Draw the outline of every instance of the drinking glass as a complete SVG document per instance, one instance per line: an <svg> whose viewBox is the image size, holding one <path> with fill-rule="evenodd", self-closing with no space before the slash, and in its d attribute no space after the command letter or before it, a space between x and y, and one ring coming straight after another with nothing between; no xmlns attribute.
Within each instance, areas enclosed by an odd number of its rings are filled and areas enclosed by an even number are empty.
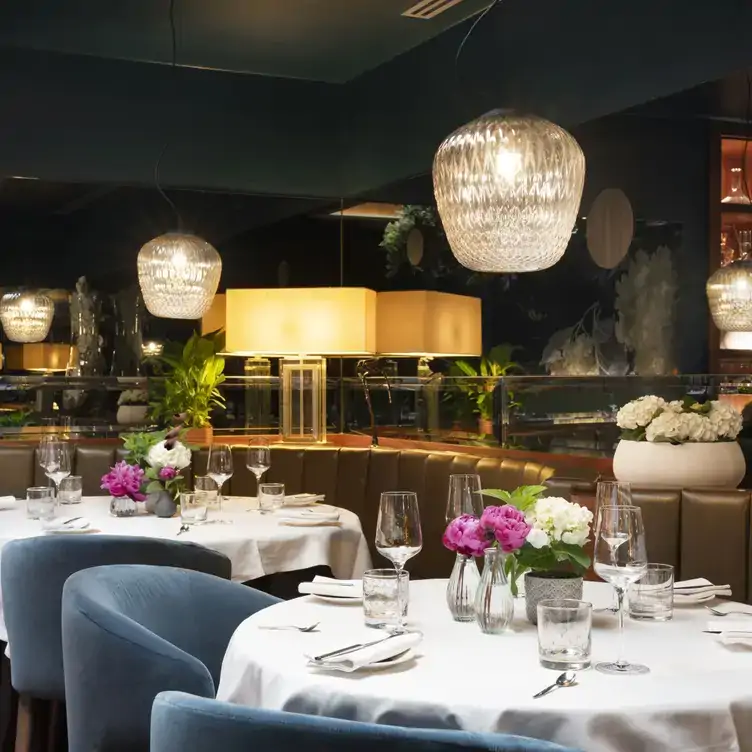
<svg viewBox="0 0 752 752"><path fill-rule="evenodd" d="M194 479L194 491L198 492L202 492L206 495L207 507L214 508L221 510L221 506L217 484L213 478L208 476L196 476Z"/></svg>
<svg viewBox="0 0 752 752"><path fill-rule="evenodd" d="M33 487L27 488L27 518L34 519L48 520L54 518L55 514L55 501L51 487L46 486L44 487Z"/></svg>
<svg viewBox="0 0 752 752"><path fill-rule="evenodd" d="M381 494L376 530L375 542L377 551L392 562L397 572L403 571L406 562L422 550L422 534L417 494L413 492L385 492ZM398 632L405 631L401 600L398 609L400 617L393 631ZM398 589L398 597L401 599L401 589Z"/></svg>
<svg viewBox="0 0 752 752"><path fill-rule="evenodd" d="M61 504L76 504L81 503L82 499L83 480L81 476L68 476L61 480L59 486L59 500Z"/></svg>
<svg viewBox="0 0 752 752"><path fill-rule="evenodd" d="M281 483L261 483L259 486L258 496L259 508L262 511L270 511L283 506L285 495L285 485Z"/></svg>
<svg viewBox="0 0 752 752"><path fill-rule="evenodd" d="M42 440L40 447L40 465L45 470L45 474L54 482L57 494L59 496L59 485L61 480L70 475L71 469L71 458L69 442L53 439Z"/></svg>
<svg viewBox="0 0 752 752"><path fill-rule="evenodd" d="M397 571L390 569L372 569L365 572L362 579L364 615L366 626L378 628L387 628L392 629L404 622L407 612L407 605L409 598L409 574L406 570Z"/></svg>
<svg viewBox="0 0 752 752"><path fill-rule="evenodd" d="M633 506L632 493L630 483L617 481L597 481L596 492L595 513L596 517L601 506Z"/></svg>
<svg viewBox="0 0 752 752"><path fill-rule="evenodd" d="M215 482L217 486L219 495L218 502L221 506L222 498L222 488L225 482L231 478L233 474L233 459L231 446L228 444L212 444L209 451L209 455L207 465L207 476L211 477Z"/></svg>
<svg viewBox="0 0 752 752"><path fill-rule="evenodd" d="M539 661L542 666L560 671L579 670L587 668L591 665L591 639L592 607L591 603L570 599L544 599L537 604L537 619L539 654Z"/></svg>
<svg viewBox="0 0 752 752"><path fill-rule="evenodd" d="M645 572L641 579L631 584L629 588L628 606L630 618L638 620L668 621L673 618L674 569L671 564L649 563Z"/></svg>
<svg viewBox="0 0 752 752"><path fill-rule="evenodd" d="M207 497L206 492L184 492L180 494L180 513L181 523L187 525L198 525L206 522L208 514Z"/></svg>
<svg viewBox="0 0 752 752"><path fill-rule="evenodd" d="M647 559L644 527L640 508L633 506L602 506L598 511L598 515L594 545L594 570L604 580L612 584L616 592L619 624L619 655L615 661L598 663L595 667L600 672L610 674L643 674L650 671L645 665L631 664L624 659L624 594L631 583L640 579L647 571Z"/></svg>
<svg viewBox="0 0 752 752"><path fill-rule="evenodd" d="M270 448L267 441L261 440L249 445L247 452L246 467L255 475L257 482L257 496L261 479L265 473L271 466Z"/></svg>
<svg viewBox="0 0 752 752"><path fill-rule="evenodd" d="M446 511L446 520L447 524L456 518L464 514L468 514L480 517L484 508L482 496L481 480L479 474L451 474L449 480L449 487Z"/></svg>

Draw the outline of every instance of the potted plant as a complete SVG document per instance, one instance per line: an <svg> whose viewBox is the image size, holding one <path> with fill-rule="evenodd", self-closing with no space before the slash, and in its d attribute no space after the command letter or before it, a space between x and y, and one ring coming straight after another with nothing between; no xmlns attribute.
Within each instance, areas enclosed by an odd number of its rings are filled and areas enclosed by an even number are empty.
<svg viewBox="0 0 752 752"><path fill-rule="evenodd" d="M120 425L142 425L146 422L148 411L148 391L143 389L132 389L122 391L118 398L117 420Z"/></svg>
<svg viewBox="0 0 752 752"><path fill-rule="evenodd" d="M481 357L477 368L467 360L458 360L453 363L448 374L454 378L471 377L469 381L458 380L456 386L466 397L470 403L473 414L478 416L478 431L480 435L492 435L494 431L494 391L500 379L514 369L520 369L519 364L512 360L512 354L518 347L508 344L501 344L494 347L485 355Z"/></svg>
<svg viewBox="0 0 752 752"><path fill-rule="evenodd" d="M218 388L225 379L224 372L225 360L219 354L224 348L224 333L220 330L207 335L201 336L195 332L182 348L169 343L160 359L168 368L163 387L163 391L159 399L151 403L153 418L170 423L177 417L186 429L185 440L189 444L206 445L211 444L212 430L210 419L211 411L216 408L224 408L225 400Z"/></svg>
<svg viewBox="0 0 752 752"><path fill-rule="evenodd" d="M690 395L683 399L669 402L655 395L647 395L627 403L617 412L617 424L622 430L613 461L613 471L617 479L642 485L665 487L736 487L744 477L746 466L742 451L735 439L742 429L742 416L734 407L723 402Z"/></svg>

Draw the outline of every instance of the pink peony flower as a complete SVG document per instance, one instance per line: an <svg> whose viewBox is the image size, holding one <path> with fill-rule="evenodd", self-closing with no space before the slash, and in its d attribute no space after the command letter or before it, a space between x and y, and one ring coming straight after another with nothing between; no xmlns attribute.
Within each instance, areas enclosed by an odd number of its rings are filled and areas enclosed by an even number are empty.
<svg viewBox="0 0 752 752"><path fill-rule="evenodd" d="M138 465L129 465L125 461L121 461L112 467L108 473L101 478L101 488L108 491L113 497L123 497L127 496L136 501L142 501L146 499L146 495L140 491L144 476L144 472Z"/></svg>
<svg viewBox="0 0 752 752"><path fill-rule="evenodd" d="M515 507L508 505L502 506L490 506L485 509L480 520L482 527L497 540L503 552L508 553L514 552L522 547L532 527L525 521L524 514Z"/></svg>
<svg viewBox="0 0 752 752"><path fill-rule="evenodd" d="M493 539L483 528L479 519L472 515L464 514L449 523L443 536L442 541L443 545L450 550L466 556L482 556L485 549L489 547Z"/></svg>
<svg viewBox="0 0 752 752"><path fill-rule="evenodd" d="M168 481L174 479L177 475L177 471L174 467L166 466L160 469L158 475L160 479L164 481Z"/></svg>

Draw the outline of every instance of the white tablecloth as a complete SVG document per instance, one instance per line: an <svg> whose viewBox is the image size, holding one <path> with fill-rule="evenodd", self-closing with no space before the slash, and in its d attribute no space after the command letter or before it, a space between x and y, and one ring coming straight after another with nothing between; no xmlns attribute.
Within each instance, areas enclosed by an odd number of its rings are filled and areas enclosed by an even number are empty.
<svg viewBox="0 0 752 752"><path fill-rule="evenodd" d="M608 676L592 670L580 673L578 686L560 690L535 701L531 695L554 681L558 673L538 665L536 629L524 619L524 602L518 599L512 633L499 636L483 635L475 624L452 622L445 601L445 580L411 582L408 623L425 633L416 660L377 672L349 674L322 673L306 667L304 653L318 653L375 635L363 627L362 607L327 604L307 597L276 605L246 620L237 628L225 656L217 698L256 707L397 725L516 733L553 741L592 752L727 751L752 751L752 648L729 649L702 632L710 615L702 606L676 608L674 620L663 624L626 620L626 658L649 665L651 673L644 676ZM617 658L616 617L607 613L594 615L593 662ZM603 583L585 583L585 596L596 606L612 605L612 591ZM305 624L320 621L320 632L308 634L257 629L257 624Z"/></svg>
<svg viewBox="0 0 752 752"><path fill-rule="evenodd" d="M340 526L297 527L281 525L275 514L262 514L245 510L256 505L255 500L244 498L225 499L222 512L210 511L209 520L223 520L229 524L212 523L192 527L189 532L176 536L180 526L179 518L163 519L141 513L131 518L117 518L109 515L109 497L85 497L81 504L61 506L60 513L64 518L82 515L104 534L141 536L197 543L227 555L231 559L233 580L242 582L270 574L325 565L330 567L337 578L359 578L371 565L369 550L357 514L340 508ZM25 502L21 502L17 509L0 511L0 548L10 540L42 535L41 522L26 518ZM0 596L0 640L8 641L2 611L2 600Z"/></svg>

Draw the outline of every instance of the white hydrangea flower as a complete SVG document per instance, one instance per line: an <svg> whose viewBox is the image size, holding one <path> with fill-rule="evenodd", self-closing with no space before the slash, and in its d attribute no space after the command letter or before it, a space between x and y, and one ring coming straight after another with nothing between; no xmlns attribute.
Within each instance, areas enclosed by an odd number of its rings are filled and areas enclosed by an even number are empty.
<svg viewBox="0 0 752 752"><path fill-rule="evenodd" d="M679 413L683 412L684 405L682 400L674 400L668 403L667 408L668 409L674 412Z"/></svg>
<svg viewBox="0 0 752 752"><path fill-rule="evenodd" d="M191 462L191 450L179 441L175 441L172 449L168 450L165 446L165 440L152 446L147 456L147 461L150 466L158 468L167 467L171 467L180 470L189 466Z"/></svg>
<svg viewBox="0 0 752 752"><path fill-rule="evenodd" d="M559 497L545 497L537 500L534 506L526 512L526 521L532 528L526 539L534 548L542 548L550 543L559 541L569 544L583 546L588 539L593 515L588 509Z"/></svg>
<svg viewBox="0 0 752 752"><path fill-rule="evenodd" d="M623 406L617 413L617 424L620 428L633 430L639 428L647 426L658 412L666 408L667 404L665 400L659 397L652 395L648 395L632 401Z"/></svg>
<svg viewBox="0 0 752 752"><path fill-rule="evenodd" d="M688 415L673 412L672 410L666 410L656 417L646 428L646 439L651 442L665 440L682 442L681 441L686 440L687 425L684 419Z"/></svg>
<svg viewBox="0 0 752 752"><path fill-rule="evenodd" d="M705 415L694 413L685 413L681 415L683 427L683 436L684 440L694 442L711 442L716 440L716 433L711 423Z"/></svg>
<svg viewBox="0 0 752 752"><path fill-rule="evenodd" d="M717 400L711 402L711 409L707 417L715 432L716 436L716 440L725 439L735 439L741 430L742 426L742 416L740 412L730 405Z"/></svg>

